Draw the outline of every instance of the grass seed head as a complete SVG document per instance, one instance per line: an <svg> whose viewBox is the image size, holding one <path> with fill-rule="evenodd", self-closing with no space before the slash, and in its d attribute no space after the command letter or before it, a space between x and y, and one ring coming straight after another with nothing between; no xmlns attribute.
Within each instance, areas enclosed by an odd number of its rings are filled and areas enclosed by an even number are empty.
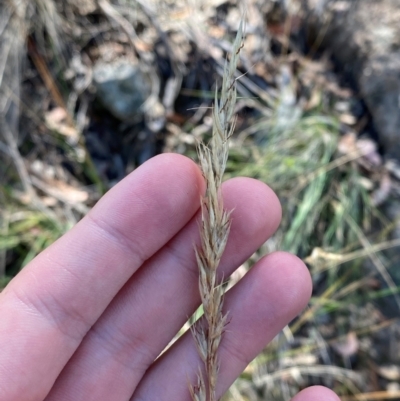
<svg viewBox="0 0 400 401"><path fill-rule="evenodd" d="M216 401L216 387L219 369L218 350L227 320L227 315L222 312L224 289L217 277L217 269L227 243L231 224L230 213L224 209L220 189L228 158L229 139L233 132L235 126L234 113L236 98L236 81L235 77L240 51L243 46L243 23L241 22L234 44L230 61L225 64L221 93L219 98L216 89L213 113L213 125L212 138L208 144L201 143L198 147L198 153L200 164L206 183L206 194L201 200L201 222L200 226L201 242L201 247L195 250L199 273L199 287L204 313L205 325L192 329L198 353L204 363L205 379L200 368L197 385L190 385L190 393L193 401Z"/></svg>

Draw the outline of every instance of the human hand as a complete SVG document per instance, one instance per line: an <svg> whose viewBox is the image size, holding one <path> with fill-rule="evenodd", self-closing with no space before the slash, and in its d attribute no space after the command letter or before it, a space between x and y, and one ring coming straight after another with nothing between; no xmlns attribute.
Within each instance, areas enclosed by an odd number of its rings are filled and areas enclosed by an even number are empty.
<svg viewBox="0 0 400 401"><path fill-rule="evenodd" d="M184 156L165 154L148 161L106 194L81 222L31 262L8 286L0 295L0 401L95 401L160 400L189 401L188 379L194 382L200 363L190 331L156 361L157 357L199 305L197 269L193 246L199 239L197 223L201 194L204 190L204 182L199 168ZM218 392L221 396L246 366L282 328L306 306L311 292L311 282L307 268L294 255L278 252L265 257L227 294L224 305L231 319L220 348L221 369L219 375ZM277 197L266 185L251 179L238 178L227 181L222 187L225 209L233 210L231 234L220 266L221 276L227 277L273 234L280 222L281 210ZM337 395L322 387L312 387L298 394L294 401L338 401Z"/></svg>

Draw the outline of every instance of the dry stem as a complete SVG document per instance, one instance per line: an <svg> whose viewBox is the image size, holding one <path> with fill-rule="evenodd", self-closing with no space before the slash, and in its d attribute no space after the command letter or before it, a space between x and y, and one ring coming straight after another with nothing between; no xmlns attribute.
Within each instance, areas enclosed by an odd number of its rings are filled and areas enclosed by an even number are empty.
<svg viewBox="0 0 400 401"><path fill-rule="evenodd" d="M219 364L217 352L227 320L227 315L222 312L224 290L217 278L217 269L228 239L230 227L230 212L224 210L220 190L228 156L228 141L233 132L235 126L234 117L234 109L236 101L236 84L235 75L240 51L243 46L243 23L241 23L234 43L231 58L225 65L220 100L216 90L213 114L213 128L212 139L208 145L201 143L198 148L199 159L206 184L206 193L201 202L202 217L200 226L201 242L201 247L196 250L196 257L199 269L199 288L204 311L204 315L207 325L194 328L193 333L199 354L204 364L205 374L205 381L200 370L197 384L189 386L193 401L216 401L216 387L219 368Z"/></svg>

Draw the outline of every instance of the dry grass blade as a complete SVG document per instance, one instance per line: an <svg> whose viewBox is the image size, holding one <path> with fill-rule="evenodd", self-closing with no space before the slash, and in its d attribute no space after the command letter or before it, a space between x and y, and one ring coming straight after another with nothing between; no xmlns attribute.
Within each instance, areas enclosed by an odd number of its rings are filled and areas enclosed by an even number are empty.
<svg viewBox="0 0 400 401"><path fill-rule="evenodd" d="M275 371L273 373L264 375L255 379L255 383L259 388L264 387L271 388L276 387L276 382L280 380L284 382L293 379L297 381L302 381L302 375L323 378L333 378L337 381L344 384L352 393L358 394L362 381L362 377L360 374L349 369L341 368L336 366L316 365L310 366L299 365Z"/></svg>
<svg viewBox="0 0 400 401"><path fill-rule="evenodd" d="M334 366L318 365L312 366L296 366L279 370L272 373L256 379L258 385L265 383L269 383L274 381L278 379L282 380L287 379L291 377L297 377L301 374L305 374L317 377L327 376L327 375L335 377L338 380L343 381L347 379L357 383L361 382L361 378L360 374L349 369L342 368Z"/></svg>
<svg viewBox="0 0 400 401"><path fill-rule="evenodd" d="M343 401L369 401L378 400L395 399L399 399L400 397L400 391L376 391L378 392L364 393L360 393L353 396L342 396L341 399Z"/></svg>
<svg viewBox="0 0 400 401"><path fill-rule="evenodd" d="M348 220L350 226L356 233L362 245L367 252L369 257L377 269L377 270L393 293L396 302L399 309L400 309L400 300L399 296L395 293L396 289L396 285L386 268L384 263L378 255L372 251L371 252L372 245L354 220L350 215L345 218Z"/></svg>
<svg viewBox="0 0 400 401"><path fill-rule="evenodd" d="M324 251L322 248L314 248L313 252L309 257L305 258L305 262L311 265L317 266L317 270L319 273L334 267L336 267L359 258L367 257L372 253L377 253L389 249L400 246L400 239L394 239L392 240L386 241L372 245L367 249L363 248L349 253L333 253Z"/></svg>
<svg viewBox="0 0 400 401"><path fill-rule="evenodd" d="M228 141L233 132L235 126L234 117L234 111L236 100L236 83L235 74L239 58L240 51L243 46L243 23L241 23L233 46L233 50L230 61L225 66L220 99L216 90L213 114L213 131L211 140L208 145L201 143L198 148L199 159L207 187L206 193L201 202L202 220L200 225L201 241L201 248L196 250L196 257L199 269L199 286L206 325L194 328L193 333L200 357L204 363L205 373L205 379L200 370L197 384L190 386L190 391L193 401L217 401L215 390L219 368L218 354L217 352L227 320L227 315L222 312L224 289L217 279L217 269L228 239L230 227L230 212L224 210L220 194L220 188L228 157Z"/></svg>

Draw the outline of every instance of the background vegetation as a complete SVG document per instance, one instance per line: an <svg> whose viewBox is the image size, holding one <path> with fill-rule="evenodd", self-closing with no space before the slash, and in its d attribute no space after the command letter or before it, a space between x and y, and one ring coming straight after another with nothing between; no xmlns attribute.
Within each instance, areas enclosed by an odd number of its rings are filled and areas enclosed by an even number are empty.
<svg viewBox="0 0 400 401"><path fill-rule="evenodd" d="M373 400L400 398L400 369L392 355L400 354L399 283L395 270L400 240L392 235L399 222L385 208L395 198L393 169L382 160L368 113L356 90L343 72L334 68L327 50L320 47L322 33L307 31L308 12L301 1L292 1L285 7L278 1L246 1L248 33L238 72L238 123L232 142L226 177L247 176L263 180L276 191L284 208L284 219L279 232L239 269L232 281L238 280L263 253L278 249L290 251L302 257L310 268L314 283L314 292L309 306L246 370L226 396L226 400L287 400L300 389L312 384L324 384L333 389L345 400ZM216 82L220 83L223 63L239 23L241 12L236 1L211 0L207 1L75 0L4 0L0 6L0 181L0 284L1 288L36 255L74 225L108 189L148 158L160 152L173 151L196 158L195 142L209 137L212 124L210 109ZM96 79L96 70L103 64L110 65L121 60L136 67L148 83L141 89L145 103L138 113L122 116L109 106Z"/></svg>

